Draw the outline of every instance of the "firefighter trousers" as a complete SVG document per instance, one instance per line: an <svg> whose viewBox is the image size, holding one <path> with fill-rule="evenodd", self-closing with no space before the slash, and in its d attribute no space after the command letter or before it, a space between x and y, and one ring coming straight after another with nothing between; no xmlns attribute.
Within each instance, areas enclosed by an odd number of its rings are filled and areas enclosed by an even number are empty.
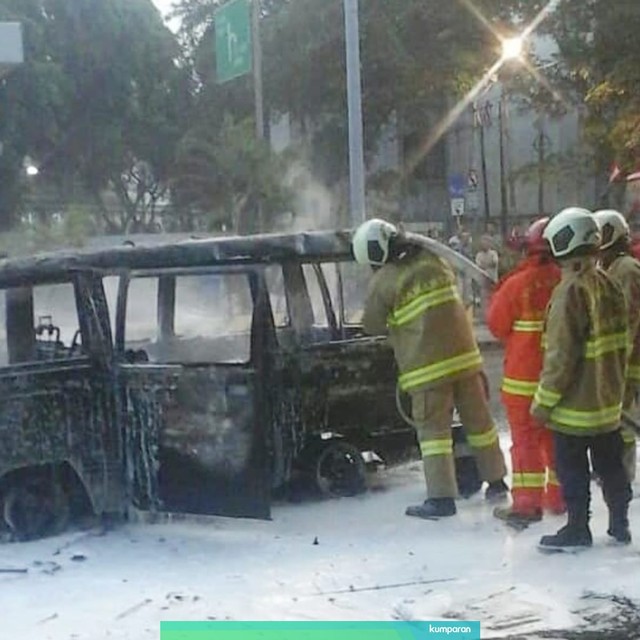
<svg viewBox="0 0 640 640"><path fill-rule="evenodd" d="M528 514L545 509L557 513L562 513L565 507L559 482L556 475L553 437L552 432L530 415L531 400L524 397L503 393L503 402L510 427L512 442L511 452L512 468L512 489L513 511Z"/></svg>
<svg viewBox="0 0 640 640"><path fill-rule="evenodd" d="M458 411L470 446L474 454L481 478L485 481L490 482L502 479L506 474L505 461L499 445L498 431L491 416L481 373L470 376L411 394L413 419L418 428L418 436L423 459L428 498L454 498L458 496L453 452L452 419L454 406Z"/></svg>
<svg viewBox="0 0 640 640"><path fill-rule="evenodd" d="M554 431L554 437L558 477L561 483L563 494L570 514L573 512L588 513L590 501L590 489L591 475L589 467L589 456L593 466L593 470L601 479L603 496L611 514L624 512L631 498L631 489L623 463L623 450L624 446L621 430L596 436L571 436Z"/></svg>

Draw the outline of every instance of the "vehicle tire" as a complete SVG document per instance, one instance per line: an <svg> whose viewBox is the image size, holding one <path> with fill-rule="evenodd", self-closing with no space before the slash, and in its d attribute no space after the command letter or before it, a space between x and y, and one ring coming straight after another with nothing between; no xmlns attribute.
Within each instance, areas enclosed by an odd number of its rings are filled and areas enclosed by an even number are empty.
<svg viewBox="0 0 640 640"><path fill-rule="evenodd" d="M315 484L320 493L325 497L342 497L358 495L366 490L366 466L360 451L354 446L346 442L334 441L326 444L319 452L314 463L314 470Z"/></svg>
<svg viewBox="0 0 640 640"><path fill-rule="evenodd" d="M70 512L68 496L59 484L55 483L48 487L40 482L24 482L10 487L5 494L3 514L6 523L10 529L14 540L19 541L27 541L59 533L65 530L69 522Z"/></svg>

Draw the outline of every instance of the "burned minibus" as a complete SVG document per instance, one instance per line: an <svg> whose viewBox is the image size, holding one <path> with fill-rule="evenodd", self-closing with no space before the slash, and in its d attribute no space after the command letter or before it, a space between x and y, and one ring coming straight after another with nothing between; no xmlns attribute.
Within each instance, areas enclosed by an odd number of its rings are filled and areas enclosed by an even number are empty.
<svg viewBox="0 0 640 640"><path fill-rule="evenodd" d="M74 500L89 504L95 513L123 513L130 502L141 509L268 518L274 490L288 485L295 476L312 481L325 495L350 495L364 488L364 453L390 464L418 456L414 432L397 414L395 400L396 371L393 356L383 339L363 336L359 321L368 273L351 261L349 234L333 232L202 240L57 254L0 263L0 286L4 307L5 356L0 371L0 483L6 520L16 530L36 527L20 521L35 505L43 517L61 527Z"/></svg>
<svg viewBox="0 0 640 640"><path fill-rule="evenodd" d="M76 510L121 516L132 506L142 510L268 518L274 493L300 480L325 495L352 495L364 489L366 460L392 464L420 457L414 429L397 412L395 360L384 338L363 335L360 319L370 273L352 261L349 232L308 233L186 240L44 255L0 263L0 302L4 307L4 348L0 370L0 493L5 521L18 539L61 529Z"/></svg>

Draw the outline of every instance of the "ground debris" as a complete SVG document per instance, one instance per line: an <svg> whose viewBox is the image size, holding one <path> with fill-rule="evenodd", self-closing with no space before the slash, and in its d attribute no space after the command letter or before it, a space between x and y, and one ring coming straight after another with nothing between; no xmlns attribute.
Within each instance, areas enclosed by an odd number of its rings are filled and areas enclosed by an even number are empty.
<svg viewBox="0 0 640 640"><path fill-rule="evenodd" d="M456 578L441 578L443 579L424 580L420 580L401 583L386 584L362 587L356 587L351 585L346 589L331 591L327 591L314 594L310 594L313 596L322 596L364 592L369 591L374 591L401 588L419 585L436 584L456 581Z"/></svg>
<svg viewBox="0 0 640 640"><path fill-rule="evenodd" d="M516 635L510 635L508 640L604 640L640 640L640 602L634 601L627 597L614 594L599 594L590 592L585 594L582 599L587 606L582 612L584 622L573 629L567 630L549 630L537 631L533 634ZM606 608L598 607L597 604L604 604ZM490 636L487 640L492 640Z"/></svg>
<svg viewBox="0 0 640 640"><path fill-rule="evenodd" d="M116 620L122 619L136 612L145 606L151 603L153 599L147 598L146 599L129 608L116 616Z"/></svg>
<svg viewBox="0 0 640 640"><path fill-rule="evenodd" d="M40 620L37 624L42 625L48 622L56 619L59 617L57 613L55 613L45 618Z"/></svg>
<svg viewBox="0 0 640 640"><path fill-rule="evenodd" d="M0 574L24 574L28 573L28 568L18 568L0 567Z"/></svg>
<svg viewBox="0 0 640 640"><path fill-rule="evenodd" d="M35 561L32 566L39 568L41 572L48 575L52 575L56 573L62 569L61 565L56 562L50 561Z"/></svg>

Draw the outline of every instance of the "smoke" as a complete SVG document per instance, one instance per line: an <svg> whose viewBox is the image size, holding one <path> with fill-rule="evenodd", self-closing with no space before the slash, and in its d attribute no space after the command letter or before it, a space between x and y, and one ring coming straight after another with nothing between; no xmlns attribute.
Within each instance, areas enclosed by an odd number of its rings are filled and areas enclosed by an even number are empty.
<svg viewBox="0 0 640 640"><path fill-rule="evenodd" d="M339 199L332 191L313 176L307 166L299 160L291 164L285 176L284 186L293 193L293 209L295 213L290 213L282 217L278 224L278 231L291 232L311 231L332 229L339 226Z"/></svg>

